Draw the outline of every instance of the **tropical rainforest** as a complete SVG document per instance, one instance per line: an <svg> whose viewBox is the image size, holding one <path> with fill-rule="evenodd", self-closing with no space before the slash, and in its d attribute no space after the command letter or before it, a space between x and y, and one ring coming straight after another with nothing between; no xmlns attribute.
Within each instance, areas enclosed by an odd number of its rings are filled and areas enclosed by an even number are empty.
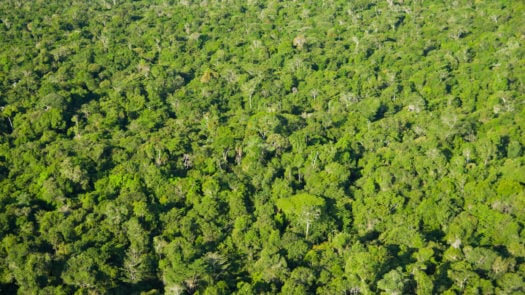
<svg viewBox="0 0 525 295"><path fill-rule="evenodd" d="M525 2L509 0L384 0L307 0L303 1L255 0L108 0L87 1L2 0L0 8L0 294L474 294L525 294Z"/></svg>

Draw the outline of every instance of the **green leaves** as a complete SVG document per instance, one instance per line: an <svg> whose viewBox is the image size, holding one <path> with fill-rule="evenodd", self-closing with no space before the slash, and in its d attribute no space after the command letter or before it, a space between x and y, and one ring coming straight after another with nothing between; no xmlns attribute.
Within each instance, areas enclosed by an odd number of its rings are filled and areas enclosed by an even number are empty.
<svg viewBox="0 0 525 295"><path fill-rule="evenodd" d="M298 214L304 210L308 210L310 208L316 208L321 209L325 206L325 202L323 198L318 197L305 193L301 193L287 198L283 198L278 200L276 204L284 213L291 215Z"/></svg>
<svg viewBox="0 0 525 295"><path fill-rule="evenodd" d="M377 282L377 287L382 290L389 294L405 294L405 286L408 280L404 276L400 267L396 269L392 270L383 276L383 278Z"/></svg>
<svg viewBox="0 0 525 295"><path fill-rule="evenodd" d="M362 281L368 283L375 282L379 275L383 266L389 258L386 248L377 246L370 246L365 248L362 244L357 243L352 246L351 255L347 258L345 266L345 273L348 275L355 275Z"/></svg>
<svg viewBox="0 0 525 295"><path fill-rule="evenodd" d="M94 248L90 248L70 257L67 262L65 272L63 272L61 277L65 284L71 285L78 288L101 291L112 285L110 280L114 279L117 274L117 270L106 262L104 258L105 255L101 255L100 251Z"/></svg>
<svg viewBox="0 0 525 295"><path fill-rule="evenodd" d="M91 5L50 1L0 1L0 208L0 292L32 294L117 293L260 294L352 294L519 293L523 291L525 160L524 72L522 39L524 4L519 1L457 1L451 4L420 1L247 1L165 1L153 4L146 1L103 0Z"/></svg>

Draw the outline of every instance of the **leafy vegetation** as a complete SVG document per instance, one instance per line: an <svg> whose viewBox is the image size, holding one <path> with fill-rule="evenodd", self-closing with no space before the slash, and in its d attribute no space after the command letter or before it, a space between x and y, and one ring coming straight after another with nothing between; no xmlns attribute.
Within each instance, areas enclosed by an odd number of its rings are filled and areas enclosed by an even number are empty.
<svg viewBox="0 0 525 295"><path fill-rule="evenodd" d="M8 1L0 1L0 293L39 294L416 294L525 294L525 66L525 4L521 1L288 1L122 1Z"/></svg>

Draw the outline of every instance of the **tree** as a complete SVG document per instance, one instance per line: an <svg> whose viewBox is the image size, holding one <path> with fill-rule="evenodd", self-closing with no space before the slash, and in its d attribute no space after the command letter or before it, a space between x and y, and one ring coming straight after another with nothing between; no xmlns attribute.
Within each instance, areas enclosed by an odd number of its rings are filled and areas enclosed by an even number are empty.
<svg viewBox="0 0 525 295"><path fill-rule="evenodd" d="M97 278L99 275L99 268L97 262L98 255L96 249L91 248L86 251L84 251L68 259L66 267L66 271L62 274L62 278L66 284L72 285L78 288L97 290L101 282Z"/></svg>
<svg viewBox="0 0 525 295"><path fill-rule="evenodd" d="M125 225L125 226L130 244L126 251L123 263L123 269L126 280L132 283L136 283L150 279L153 275L152 266L153 268L153 259L150 247L150 243L141 224L136 218L131 218Z"/></svg>
<svg viewBox="0 0 525 295"><path fill-rule="evenodd" d="M388 294L404 294L406 286L407 280L400 267L392 270L384 275L382 279L377 282L377 287L382 290L383 290Z"/></svg>
<svg viewBox="0 0 525 295"><path fill-rule="evenodd" d="M301 224L304 224L304 228L305 238L308 239L311 226L319 219L320 219L325 207L325 202L323 198L318 197L305 193L300 194L287 198L282 198L277 201L277 206L288 216L294 219Z"/></svg>
<svg viewBox="0 0 525 295"><path fill-rule="evenodd" d="M371 284L375 282L378 277L382 275L381 270L388 261L389 257L386 248L372 245L365 247L359 243L355 243L350 249L350 253L353 253L347 259L345 267L345 273L348 275L356 275L359 280L367 284Z"/></svg>

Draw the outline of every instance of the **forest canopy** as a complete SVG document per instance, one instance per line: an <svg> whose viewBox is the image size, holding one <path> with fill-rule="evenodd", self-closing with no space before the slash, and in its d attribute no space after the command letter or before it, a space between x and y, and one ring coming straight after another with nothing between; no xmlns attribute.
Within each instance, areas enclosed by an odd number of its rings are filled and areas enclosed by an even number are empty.
<svg viewBox="0 0 525 295"><path fill-rule="evenodd" d="M0 0L0 294L521 294L525 293L525 5L523 1L332 0L312 1L120 0L80 1Z"/></svg>

